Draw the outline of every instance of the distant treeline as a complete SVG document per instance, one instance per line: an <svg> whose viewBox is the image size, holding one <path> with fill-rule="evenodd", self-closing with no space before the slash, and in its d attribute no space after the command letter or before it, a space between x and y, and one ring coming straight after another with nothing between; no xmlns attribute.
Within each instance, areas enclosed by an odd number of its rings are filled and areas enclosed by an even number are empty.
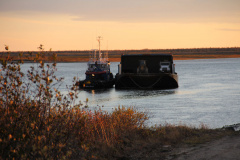
<svg viewBox="0 0 240 160"><path fill-rule="evenodd" d="M196 56L202 57L205 55L211 55L217 57L218 57L222 55L228 56L226 55L235 55L240 56L240 47L231 47L227 48L191 48L171 49L152 49L132 50L102 50L103 54L104 53L108 52L108 57L111 58L120 58L122 54L162 54L160 53L167 54L171 54L176 57L183 57L191 58L191 55L196 58ZM91 50L67 50L65 51L50 51L52 52L56 53L58 58L57 61L83 61L89 58L89 53L94 52ZM39 52L37 51L27 51L29 52L24 51L24 52L19 51L15 52L10 52L10 55L14 57L14 60L17 60L20 53L24 55L26 55L30 53L31 53L33 57L35 55ZM7 53L6 51L4 52L0 52L0 56L1 56ZM51 52L49 51L44 51L47 53Z"/></svg>

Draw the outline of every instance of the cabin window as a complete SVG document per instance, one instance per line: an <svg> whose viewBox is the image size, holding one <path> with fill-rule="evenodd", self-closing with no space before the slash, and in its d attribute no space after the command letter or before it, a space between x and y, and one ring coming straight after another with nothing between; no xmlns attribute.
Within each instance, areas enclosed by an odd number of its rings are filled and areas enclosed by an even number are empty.
<svg viewBox="0 0 240 160"><path fill-rule="evenodd" d="M160 71L163 72L170 72L170 62L161 62L159 63L160 67Z"/></svg>

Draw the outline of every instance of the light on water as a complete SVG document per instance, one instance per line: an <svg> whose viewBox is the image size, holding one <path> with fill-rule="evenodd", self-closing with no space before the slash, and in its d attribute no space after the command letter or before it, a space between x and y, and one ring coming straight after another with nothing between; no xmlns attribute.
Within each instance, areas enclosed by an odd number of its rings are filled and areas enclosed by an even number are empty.
<svg viewBox="0 0 240 160"><path fill-rule="evenodd" d="M179 77L179 88L170 90L116 90L114 88L99 90L80 90L79 99L83 104L87 97L89 107L104 106L103 109L111 112L113 108L120 106L134 106L142 111L147 111L150 116L149 125L162 124L168 123L175 124L179 124L179 123L197 126L203 123L212 128L216 128L231 124L240 123L240 58L233 59L218 59L196 60L189 60L175 61L176 67L176 71ZM67 93L66 85L72 84L73 77L75 76L82 80L85 78L85 72L87 67L87 63L57 63L57 76L65 78L64 82L60 89L61 93ZM117 66L120 62L111 62L111 70L114 75L117 73ZM23 68L28 67L33 64L24 64Z"/></svg>

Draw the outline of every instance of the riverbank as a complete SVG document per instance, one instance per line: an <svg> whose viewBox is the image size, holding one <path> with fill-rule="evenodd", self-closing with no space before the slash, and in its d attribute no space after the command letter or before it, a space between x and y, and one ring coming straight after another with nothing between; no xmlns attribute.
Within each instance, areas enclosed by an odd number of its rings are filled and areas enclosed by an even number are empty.
<svg viewBox="0 0 240 160"><path fill-rule="evenodd" d="M226 129L208 129L203 127L198 129L185 126L177 126L167 125L159 128L155 128L155 131L144 129L137 132L132 132L132 134L122 138L123 141L113 148L110 145L103 150L98 148L97 152L99 156L98 159L118 159L141 160L149 160L147 159L156 160L188 160L211 159L219 160L232 159L237 159L240 155L240 132Z"/></svg>
<svg viewBox="0 0 240 160"><path fill-rule="evenodd" d="M228 58L240 58L240 55L217 55L212 54L208 55L203 55L205 56L201 55L174 55L173 58L175 60L186 60L201 59L213 59Z"/></svg>
<svg viewBox="0 0 240 160"><path fill-rule="evenodd" d="M178 146L171 151L166 158L166 159L170 160L197 160L201 159L222 160L231 160L229 159L235 160L239 159L240 155L240 136L239 132L234 134L225 136L219 139L215 139L203 144L193 145L182 145Z"/></svg>
<svg viewBox="0 0 240 160"><path fill-rule="evenodd" d="M140 139L134 139L136 138L128 139L126 136L126 145L122 146L120 153L112 155L109 155L111 159L118 159L141 160L149 160L147 159L156 160L191 160L208 159L215 160L238 159L240 155L240 132L226 129L200 129L189 128L185 126L167 126L160 129L163 131L168 131L164 138L155 133L160 132L158 130L150 136L145 136Z"/></svg>
<svg viewBox="0 0 240 160"><path fill-rule="evenodd" d="M235 54L237 55L173 55L173 59L176 60L186 60L203 59L211 59L228 58L240 58L240 53L239 55ZM88 58L82 58L78 57L74 58L64 58L60 56L58 56L58 62L86 62L90 59ZM109 61L112 62L120 62L121 60L121 58L109 58Z"/></svg>
<svg viewBox="0 0 240 160"><path fill-rule="evenodd" d="M240 47L229 47L227 48L196 48L164 49L153 49L131 50L102 50L102 53L108 53L109 60L112 62L120 62L121 55L124 54L172 54L175 61L176 60L181 60L202 59L223 58L240 58ZM51 58L50 53L54 53L54 55L57 55L57 59L54 59L58 62L87 62L89 59L89 54L92 53L92 50L77 50L73 51L69 50L70 51L43 51L41 52L45 55L45 59L49 61ZM30 52L23 51L25 52L18 51L10 52L6 51L4 52L0 52L0 55L7 57L9 53L12 58L13 56L13 60L19 60L21 55L21 59L24 60L28 60L34 58L38 55L39 51L28 51Z"/></svg>

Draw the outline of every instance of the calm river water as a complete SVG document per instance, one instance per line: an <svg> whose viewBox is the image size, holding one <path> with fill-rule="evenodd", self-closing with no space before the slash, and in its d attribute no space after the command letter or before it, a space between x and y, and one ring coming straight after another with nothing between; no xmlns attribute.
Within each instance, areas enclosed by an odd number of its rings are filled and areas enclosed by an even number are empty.
<svg viewBox="0 0 240 160"><path fill-rule="evenodd" d="M104 90L92 90L88 91L80 90L79 98L83 103L87 97L89 101L88 103L89 107L95 108L98 106L104 106L103 109L110 112L116 107L121 106L134 106L141 111L147 111L150 117L148 124L150 125L170 123L171 124L182 124L193 125L197 127L201 124L205 124L211 128L218 128L227 125L238 123L240 123L240 58L235 58L233 59L218 59L196 60L181 60L175 61L176 67L176 71L179 77L179 88L175 89L167 90L115 90L115 88ZM87 63L57 63L57 77L65 77L63 84L60 89L63 93L67 93L66 85L71 84L74 76L78 77L81 80L85 78L84 74L87 67ZM117 66L120 62L111 62L111 70L114 75L117 73ZM32 64L24 64L24 68L28 67Z"/></svg>

